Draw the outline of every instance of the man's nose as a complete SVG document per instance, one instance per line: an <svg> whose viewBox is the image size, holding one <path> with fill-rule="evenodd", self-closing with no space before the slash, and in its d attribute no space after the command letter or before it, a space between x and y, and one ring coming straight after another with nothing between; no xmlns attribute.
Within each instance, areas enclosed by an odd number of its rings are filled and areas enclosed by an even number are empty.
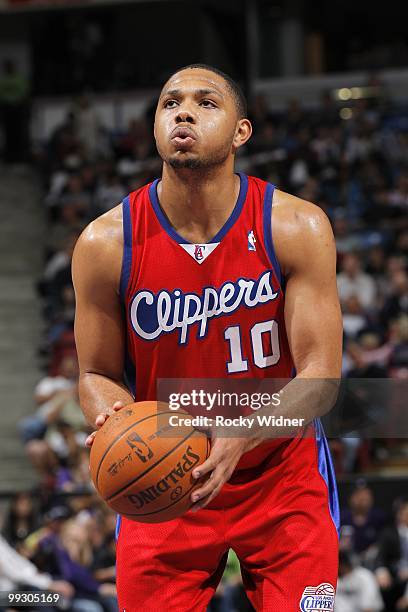
<svg viewBox="0 0 408 612"><path fill-rule="evenodd" d="M195 123L195 119L192 113L187 109L186 108L182 109L181 110L181 107L176 116L176 123L190 123L194 124Z"/></svg>

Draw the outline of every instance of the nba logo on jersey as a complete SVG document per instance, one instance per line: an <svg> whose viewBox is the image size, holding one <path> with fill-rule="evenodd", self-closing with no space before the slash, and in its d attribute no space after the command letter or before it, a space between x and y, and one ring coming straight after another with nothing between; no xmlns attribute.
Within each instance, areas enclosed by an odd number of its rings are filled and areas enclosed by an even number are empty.
<svg viewBox="0 0 408 612"><path fill-rule="evenodd" d="M248 233L248 251L256 251L256 244L255 246L256 240L253 230L250 230Z"/></svg>
<svg viewBox="0 0 408 612"><path fill-rule="evenodd" d="M203 252L205 248L205 245L201 245L197 244L195 245L194 256L197 261L200 261L204 259L204 254Z"/></svg>
<svg viewBox="0 0 408 612"><path fill-rule="evenodd" d="M305 587L300 603L300 610L303 612L331 612L334 610L335 590L333 586L329 583L322 583L316 587Z"/></svg>

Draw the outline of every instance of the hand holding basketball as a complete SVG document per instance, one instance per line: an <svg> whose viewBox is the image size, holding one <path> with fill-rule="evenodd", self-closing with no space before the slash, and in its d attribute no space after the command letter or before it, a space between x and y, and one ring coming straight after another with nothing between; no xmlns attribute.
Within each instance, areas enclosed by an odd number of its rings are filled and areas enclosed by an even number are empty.
<svg viewBox="0 0 408 612"><path fill-rule="evenodd" d="M242 455L259 444L261 440L256 438L215 438L212 445L211 452L207 460L196 468L193 472L193 478L200 479L211 474L208 478L193 491L191 495L191 499L193 503L192 510L196 511L208 505L219 493L222 487L231 477Z"/></svg>
<svg viewBox="0 0 408 612"><path fill-rule="evenodd" d="M171 520L180 516L191 508L191 492L200 485L192 476L193 469L204 463L209 454L210 444L206 435L198 431L189 424L175 426L170 423L174 414L166 404L153 401L146 401L127 405L120 410L116 408L114 414L110 415L93 437L90 456L90 470L92 479L99 494L109 507L128 518L141 522L153 523Z"/></svg>
<svg viewBox="0 0 408 612"><path fill-rule="evenodd" d="M95 422L95 426L99 429L102 427L105 422L109 417L111 413L102 413L96 416ZM85 442L86 446L90 448L92 446L97 430L91 433L87 438ZM112 412L116 412L124 407L124 403L120 401L114 403L112 408Z"/></svg>

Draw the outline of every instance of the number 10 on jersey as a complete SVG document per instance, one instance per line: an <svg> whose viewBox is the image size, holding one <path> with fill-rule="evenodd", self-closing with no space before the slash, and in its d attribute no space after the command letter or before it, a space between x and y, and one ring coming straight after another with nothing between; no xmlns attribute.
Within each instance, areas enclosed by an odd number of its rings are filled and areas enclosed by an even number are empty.
<svg viewBox="0 0 408 612"><path fill-rule="evenodd" d="M259 368L266 368L277 364L280 358L280 353L278 329L278 323L274 319L254 324L250 331L250 337L252 349L252 355L254 364ZM243 356L241 329L239 325L227 327L224 332L224 338L229 344L231 359L227 364L227 370L229 374L248 371L248 356ZM270 354L265 354L263 340L264 334L270 334L270 343L271 349Z"/></svg>

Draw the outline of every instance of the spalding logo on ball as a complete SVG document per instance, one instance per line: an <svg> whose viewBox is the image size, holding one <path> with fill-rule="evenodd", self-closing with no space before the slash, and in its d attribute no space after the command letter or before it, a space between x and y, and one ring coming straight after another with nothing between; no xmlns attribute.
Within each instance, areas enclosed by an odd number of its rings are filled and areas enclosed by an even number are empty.
<svg viewBox="0 0 408 612"><path fill-rule="evenodd" d="M191 492L201 485L192 476L192 469L207 460L210 450L210 444L206 435L190 426L180 426L176 428L169 425L169 418L174 412L170 411L167 404L150 401L133 403L110 417L95 436L90 455L90 466L91 476L98 493L110 508L128 518L145 523L155 523L171 520L184 514L191 506Z"/></svg>

